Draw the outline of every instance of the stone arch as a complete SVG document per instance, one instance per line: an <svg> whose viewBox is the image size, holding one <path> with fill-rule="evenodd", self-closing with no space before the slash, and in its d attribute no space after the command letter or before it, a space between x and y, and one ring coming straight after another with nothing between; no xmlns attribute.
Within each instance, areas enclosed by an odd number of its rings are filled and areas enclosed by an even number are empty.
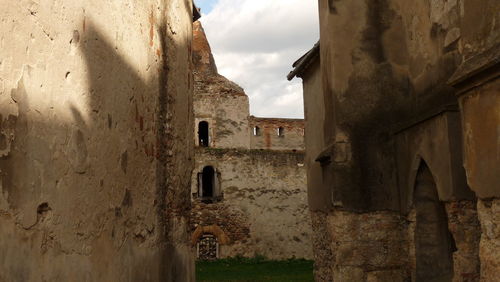
<svg viewBox="0 0 500 282"><path fill-rule="evenodd" d="M191 237L191 242L193 246L197 244L197 243L203 235L204 234L210 234L214 235L217 239L219 244L221 245L225 245L230 244L231 240L230 239L222 229L218 225L214 225L204 226L198 225L196 229L194 231Z"/></svg>
<svg viewBox="0 0 500 282"><path fill-rule="evenodd" d="M457 250L451 233L448 228L448 219L444 204L439 198L438 191L434 177L425 161L421 160L415 177L412 206L415 211L414 245L415 255L415 268L414 273L415 281L451 281L453 277L453 252Z"/></svg>
<svg viewBox="0 0 500 282"><path fill-rule="evenodd" d="M430 173L431 173L435 183L438 197L442 200L445 196L443 190L443 184L440 176L438 172L436 175L436 170L434 164L433 166L432 158L425 158L418 152L414 157L412 162L410 168L407 186L408 198L407 198L409 206L413 205L414 196L415 188L415 182L417 178L418 172L422 165L428 166Z"/></svg>

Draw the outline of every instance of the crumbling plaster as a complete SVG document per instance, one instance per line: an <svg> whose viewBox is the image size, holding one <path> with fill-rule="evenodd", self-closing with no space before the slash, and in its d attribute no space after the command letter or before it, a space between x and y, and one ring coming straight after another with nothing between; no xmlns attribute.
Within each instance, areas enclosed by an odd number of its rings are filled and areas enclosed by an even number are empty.
<svg viewBox="0 0 500 282"><path fill-rule="evenodd" d="M303 157L301 153L252 150L208 149L198 148L195 157L196 163L192 178L193 211L192 218L193 230L199 225L205 226L214 225L220 226L231 240L230 244L220 246L221 257L227 257L239 255L250 257L260 254L272 259L303 258L312 258L312 246L311 221L308 210L305 171L303 165ZM207 165L213 166L220 174L222 199L216 203L206 204L200 203L196 196L198 191L198 174Z"/></svg>
<svg viewBox="0 0 500 282"><path fill-rule="evenodd" d="M61 1L7 1L1 11L0 62L0 201L0 250L0 280L11 281L69 280L82 281L186 281L193 280L193 263L188 242L186 213L166 213L166 208L189 208L189 183L190 165L192 132L186 129L192 123L191 98L191 73L188 67L191 33L191 1L176 0L165 2L151 1L132 3L116 1L92 3L65 0ZM176 198L168 198L168 193L174 193ZM166 124L169 134L161 130Z"/></svg>

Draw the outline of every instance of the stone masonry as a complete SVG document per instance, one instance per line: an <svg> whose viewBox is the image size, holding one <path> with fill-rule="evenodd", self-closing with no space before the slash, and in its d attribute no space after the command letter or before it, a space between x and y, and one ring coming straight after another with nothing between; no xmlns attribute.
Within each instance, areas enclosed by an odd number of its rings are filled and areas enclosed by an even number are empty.
<svg viewBox="0 0 500 282"><path fill-rule="evenodd" d="M313 219L314 243L316 281L498 281L499 266L498 200L500 196L499 151L500 98L499 77L500 49L499 2L494 0L354 1L319 0L320 40L310 51L296 61L288 78L299 77L303 80L305 114L305 161L308 179L308 201Z"/></svg>
<svg viewBox="0 0 500 282"><path fill-rule="evenodd" d="M248 98L241 87L219 75L207 40L200 23L195 21L194 30L193 56L195 64L195 91L194 102L195 124L195 167L191 178L192 186L191 192L192 200L191 225L193 246L197 248L205 233L217 237L217 257L223 258L240 255L247 257L262 255L272 259L301 258L312 258L311 220L308 212L306 194L306 181L303 150L304 146L303 136L304 120L271 118L262 118L250 116ZM204 186L210 186L210 193L206 195ZM208 177L205 171L210 171Z"/></svg>

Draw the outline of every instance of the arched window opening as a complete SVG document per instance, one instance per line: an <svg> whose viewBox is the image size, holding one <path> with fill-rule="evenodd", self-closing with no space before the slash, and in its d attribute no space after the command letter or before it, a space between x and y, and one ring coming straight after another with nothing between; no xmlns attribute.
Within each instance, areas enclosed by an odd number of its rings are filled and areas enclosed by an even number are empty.
<svg viewBox="0 0 500 282"><path fill-rule="evenodd" d="M219 248L217 237L212 234L206 233L204 233L200 238L197 244L197 249L198 259L203 260L214 260L218 258Z"/></svg>
<svg viewBox="0 0 500 282"><path fill-rule="evenodd" d="M261 131L260 127L256 126L253 128L253 135L255 136L259 136L261 135Z"/></svg>
<svg viewBox="0 0 500 282"><path fill-rule="evenodd" d="M198 172L198 185L199 183L198 195L203 201L209 203L219 199L220 194L219 183L219 175L212 166L205 166L200 174Z"/></svg>
<svg viewBox="0 0 500 282"><path fill-rule="evenodd" d="M280 137L284 137L284 129L283 127L279 127L277 130L277 135Z"/></svg>
<svg viewBox="0 0 500 282"><path fill-rule="evenodd" d="M448 228L447 216L444 205L439 199L436 184L430 170L426 164L422 162L417 174L414 193L414 206L416 213L416 223L414 236L415 244L416 268L416 281L451 281L453 277L453 259L452 254L456 249L454 240Z"/></svg>
<svg viewBox="0 0 500 282"><path fill-rule="evenodd" d="M200 121L198 127L198 140L199 146L206 147L210 146L209 145L209 125L207 121Z"/></svg>

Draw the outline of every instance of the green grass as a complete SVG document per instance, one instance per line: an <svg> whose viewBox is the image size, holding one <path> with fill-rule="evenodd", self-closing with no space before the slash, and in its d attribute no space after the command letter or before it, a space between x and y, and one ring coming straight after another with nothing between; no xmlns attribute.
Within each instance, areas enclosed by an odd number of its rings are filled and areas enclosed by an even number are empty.
<svg viewBox="0 0 500 282"><path fill-rule="evenodd" d="M279 261L267 260L263 257L247 258L235 257L237 258L222 259L214 261L196 261L196 275L197 281L213 282L218 281L262 281L291 282L314 281L313 276L313 262L308 260L300 259L294 259Z"/></svg>

